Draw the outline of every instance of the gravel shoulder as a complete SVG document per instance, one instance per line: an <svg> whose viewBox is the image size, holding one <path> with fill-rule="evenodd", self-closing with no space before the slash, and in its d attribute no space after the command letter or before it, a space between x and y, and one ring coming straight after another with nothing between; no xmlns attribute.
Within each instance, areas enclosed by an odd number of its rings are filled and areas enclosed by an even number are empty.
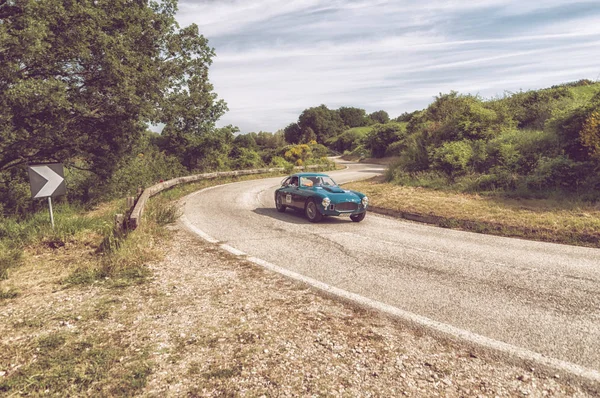
<svg viewBox="0 0 600 398"><path fill-rule="evenodd" d="M44 288L9 301L0 302L0 384L36 360L33 342L41 336L65 331L87 335L118 335L122 351L115 363L124 370L143 361L145 371L144 383L129 392L143 396L442 396L450 397L483 396L585 397L589 394L563 380L481 356L454 344L437 340L380 315L323 296L307 287L233 256L198 238L176 224L165 248L165 260L149 265L154 276L144 284L116 289L99 284L83 288L57 289L59 279L49 279ZM99 379L90 383L89 389L76 395L119 395L118 390L106 380ZM110 371L105 378L116 377Z"/></svg>

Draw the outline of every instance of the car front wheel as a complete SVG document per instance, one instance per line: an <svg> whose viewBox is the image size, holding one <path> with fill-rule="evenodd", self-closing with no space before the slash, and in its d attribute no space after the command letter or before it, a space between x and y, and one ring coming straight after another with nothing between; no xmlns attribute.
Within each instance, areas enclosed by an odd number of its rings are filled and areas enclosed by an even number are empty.
<svg viewBox="0 0 600 398"><path fill-rule="evenodd" d="M285 212L286 208L286 207L283 203L282 195L281 194L277 194L276 199L276 208L278 212Z"/></svg>
<svg viewBox="0 0 600 398"><path fill-rule="evenodd" d="M309 221L314 223L318 222L322 219L322 215L319 211L317 206L313 199L309 199L306 205L305 210L305 214Z"/></svg>
<svg viewBox="0 0 600 398"><path fill-rule="evenodd" d="M352 215L351 214L350 219L354 222L358 222L362 221L365 217L366 216L366 212L363 212L363 213Z"/></svg>

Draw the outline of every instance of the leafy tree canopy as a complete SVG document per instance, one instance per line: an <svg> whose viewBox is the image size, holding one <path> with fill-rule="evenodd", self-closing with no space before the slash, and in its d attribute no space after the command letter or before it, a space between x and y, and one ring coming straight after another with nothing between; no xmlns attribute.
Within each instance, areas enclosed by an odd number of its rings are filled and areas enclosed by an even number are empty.
<svg viewBox="0 0 600 398"><path fill-rule="evenodd" d="M388 123L390 120L389 114L385 111L384 110L380 110L370 114L369 117L373 122L383 124Z"/></svg>
<svg viewBox="0 0 600 398"><path fill-rule="evenodd" d="M316 141L321 143L326 141L328 138L336 136L344 131L344 123L338 112L331 110L324 105L317 107L309 108L303 111L299 118L298 123L301 133L301 137L306 138L309 140L316 137ZM311 129L313 134L311 134Z"/></svg>
<svg viewBox="0 0 600 398"><path fill-rule="evenodd" d="M176 0L164 0L158 3L141 0L84 0L75 2L64 0L0 0L0 171L33 162L60 161L71 163L75 160L99 174L109 175L120 158L130 150L148 123L165 123L165 135L174 136L173 141L191 141L183 132L201 135L214 127L214 123L226 109L225 104L217 99L209 82L207 71L214 53L195 25L180 29L175 20Z"/></svg>
<svg viewBox="0 0 600 398"><path fill-rule="evenodd" d="M347 128L361 127L367 125L368 121L365 110L363 109L351 107L342 107L337 110L343 122Z"/></svg>

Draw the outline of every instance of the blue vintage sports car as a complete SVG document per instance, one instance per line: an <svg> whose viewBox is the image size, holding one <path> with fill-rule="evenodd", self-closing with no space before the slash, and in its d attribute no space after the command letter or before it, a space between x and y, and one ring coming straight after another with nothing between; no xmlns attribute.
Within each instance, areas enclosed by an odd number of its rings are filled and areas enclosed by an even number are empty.
<svg viewBox="0 0 600 398"><path fill-rule="evenodd" d="M276 207L279 212L285 212L286 208L290 207L304 212L309 221L318 222L325 216L332 216L349 215L352 221L360 223L365 217L369 199L363 194L359 192L341 189L329 175L319 173L296 173L283 180L280 188L275 191L275 199Z"/></svg>

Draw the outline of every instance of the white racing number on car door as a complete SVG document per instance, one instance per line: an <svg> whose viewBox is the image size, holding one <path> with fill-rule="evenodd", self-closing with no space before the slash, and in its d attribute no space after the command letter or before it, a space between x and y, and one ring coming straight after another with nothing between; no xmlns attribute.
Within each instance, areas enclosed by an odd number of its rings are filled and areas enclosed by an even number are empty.
<svg viewBox="0 0 600 398"><path fill-rule="evenodd" d="M288 193L285 198L286 202L286 203L291 204L292 202L292 195Z"/></svg>

